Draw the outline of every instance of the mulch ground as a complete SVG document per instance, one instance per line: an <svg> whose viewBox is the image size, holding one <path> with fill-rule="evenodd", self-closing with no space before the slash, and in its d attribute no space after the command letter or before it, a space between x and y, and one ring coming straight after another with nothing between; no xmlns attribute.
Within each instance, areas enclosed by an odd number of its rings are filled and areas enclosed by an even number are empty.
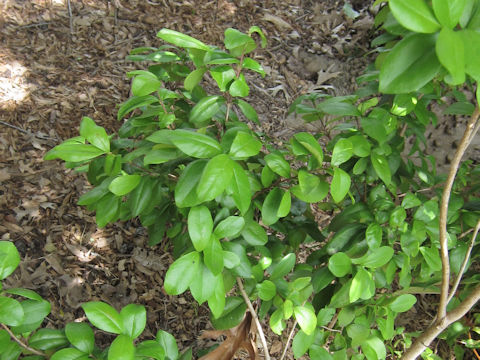
<svg viewBox="0 0 480 360"><path fill-rule="evenodd" d="M168 240L153 248L146 246L146 232L134 221L110 225L103 229L96 228L94 214L75 204L79 196L90 189L84 176L65 169L61 163L42 161L46 151L68 138L77 135L81 116L89 116L111 133L122 125L116 120L116 106L128 98L130 83L125 73L142 66L124 60L130 50L139 46L159 46L163 44L155 35L159 29L166 27L192 35L207 43L221 46L225 28L232 27L246 32L251 25L261 26L269 41L268 47L255 53L268 74L265 80L251 74L252 90L248 100L259 112L263 132L281 138L302 127L303 123L286 119L287 106L299 95L318 88L332 94L347 94L355 87L354 78L364 69L373 20L365 1L357 1L345 9L343 1L317 1L299 0L279 1L223 0L201 1L141 0L124 1L64 0L4 0L0 7L0 238L14 242L22 256L21 266L4 285L33 289L52 302L52 312L48 318L48 326L57 327L85 316L79 305L84 301L103 300L118 308L132 302L145 305L148 313L146 338L152 338L159 329L173 333L182 349L192 346L196 349L206 345L196 339L202 331L211 328L206 308L197 306L188 295L172 297L165 294L162 287L165 271L173 260L168 250ZM279 356L285 339L268 332L268 340L274 357Z"/></svg>

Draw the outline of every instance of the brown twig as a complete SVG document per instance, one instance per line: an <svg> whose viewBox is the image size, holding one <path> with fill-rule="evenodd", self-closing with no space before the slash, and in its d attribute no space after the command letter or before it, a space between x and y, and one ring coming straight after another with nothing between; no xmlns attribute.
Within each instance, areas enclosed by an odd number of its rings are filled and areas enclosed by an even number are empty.
<svg viewBox="0 0 480 360"><path fill-rule="evenodd" d="M285 357L287 353L289 345L290 342L293 337L297 323L297 320L295 319L291 330L288 337L281 356L279 360L283 360Z"/></svg>
<svg viewBox="0 0 480 360"><path fill-rule="evenodd" d="M479 231L480 231L480 220L479 220L476 225L472 238L464 258L464 260L457 275L454 285L453 285L447 300L447 304L449 303L454 296L460 284L460 282L468 262L477 236Z"/></svg>
<svg viewBox="0 0 480 360"><path fill-rule="evenodd" d="M34 354L37 355L45 357L47 355L46 354L38 350L32 348L27 345L17 338L9 328L9 327L4 324L0 324L7 332L13 340L17 342L20 346Z"/></svg>
<svg viewBox="0 0 480 360"><path fill-rule="evenodd" d="M72 36L74 32L73 22L73 18L71 5L71 1L69 0L67 0L67 4L69 17L70 33Z"/></svg>
<svg viewBox="0 0 480 360"><path fill-rule="evenodd" d="M477 106L468 123L462 138L452 161L448 175L444 187L440 209L439 224L439 238L441 250L442 270L442 279L440 299L437 313L437 317L440 321L446 317L446 310L448 303L450 275L450 267L448 253L447 224L447 215L450 196L454 181L462 158L466 150L474 135L474 130L478 129L477 124L480 113L479 107Z"/></svg>
<svg viewBox="0 0 480 360"><path fill-rule="evenodd" d="M248 296L246 293L241 280L238 276L237 278L237 283L240 291L242 295L253 318L264 349L264 355L266 360L270 360L270 357L266 340L262 327L259 321L258 317Z"/></svg>

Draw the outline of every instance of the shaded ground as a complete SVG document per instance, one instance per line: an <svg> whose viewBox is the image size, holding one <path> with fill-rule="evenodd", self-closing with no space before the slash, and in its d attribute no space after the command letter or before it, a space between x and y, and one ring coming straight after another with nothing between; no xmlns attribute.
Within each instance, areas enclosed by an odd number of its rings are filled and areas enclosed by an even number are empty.
<svg viewBox="0 0 480 360"><path fill-rule="evenodd" d="M257 51L257 58L269 73L264 81L252 75L253 87L248 100L258 110L264 131L274 136L286 136L304 124L285 120L287 107L294 98L313 89L322 89L333 94L347 94L354 88L354 78L364 69L373 17L361 1L354 2L353 9L359 12L355 20L345 14L343 1L316 1L300 0L255 2L250 0L174 1L167 0L131 1L72 0L70 12L66 0L4 0L0 10L0 238L14 241L24 260L8 285L34 289L52 302L53 310L47 321L55 328L84 315L79 304L91 300L103 300L119 308L133 301L147 306L148 317L146 336L153 337L159 328L175 335L181 349L191 346L197 348L206 345L195 340L202 331L210 327L207 311L202 307L196 307L188 296L169 297L162 290L164 272L172 260L168 252L168 240L152 249L146 246L146 234L135 222L119 223L98 230L93 214L76 205L77 198L89 188L84 177L64 169L60 162L43 162L45 152L65 139L77 135L81 116L89 116L112 133L121 125L116 120L116 105L128 99L130 85L125 73L141 66L123 60L131 49L140 46L158 46L163 43L154 36L159 29L166 27L187 33L207 43L221 45L225 28L232 27L245 31L254 24L263 28L269 40L268 49ZM269 332L268 339L274 357L279 356L284 340Z"/></svg>

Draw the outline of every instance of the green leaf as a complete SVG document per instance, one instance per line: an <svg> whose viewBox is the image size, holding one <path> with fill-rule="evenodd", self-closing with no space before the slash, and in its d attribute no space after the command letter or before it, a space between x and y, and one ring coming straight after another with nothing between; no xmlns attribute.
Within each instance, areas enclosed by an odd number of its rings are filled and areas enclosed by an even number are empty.
<svg viewBox="0 0 480 360"><path fill-rule="evenodd" d="M372 336L361 344L362 350L368 360L382 360L386 358L386 351L385 346L382 340L377 337Z"/></svg>
<svg viewBox="0 0 480 360"><path fill-rule="evenodd" d="M357 108L352 104L345 101L344 97L333 97L322 102L318 106L318 110L319 110L328 114L340 116L359 116L361 115Z"/></svg>
<svg viewBox="0 0 480 360"><path fill-rule="evenodd" d="M372 152L370 156L370 158L372 162L373 167L375 171L379 177L387 186L391 184L391 173L389 165L385 157L382 155L376 152Z"/></svg>
<svg viewBox="0 0 480 360"><path fill-rule="evenodd" d="M328 268L331 272L331 273L337 277L343 277L351 272L352 267L352 263L349 257L345 253L341 252L338 252L331 256L328 262Z"/></svg>
<svg viewBox="0 0 480 360"><path fill-rule="evenodd" d="M90 358L88 355L75 348L66 348L60 350L56 352L51 356L50 360L89 360Z"/></svg>
<svg viewBox="0 0 480 360"><path fill-rule="evenodd" d="M420 247L420 251L430 269L433 271L439 271L442 269L442 265L440 256L437 248L435 247L422 247L424 246Z"/></svg>
<svg viewBox="0 0 480 360"><path fill-rule="evenodd" d="M334 147L331 160L331 164L334 166L338 166L343 163L347 161L352 157L353 153L353 146L350 140L345 138L343 138L338 140Z"/></svg>
<svg viewBox="0 0 480 360"><path fill-rule="evenodd" d="M309 353L310 359L334 360L341 359L343 359L340 357L334 359L330 353L325 349L318 345L314 344L310 346Z"/></svg>
<svg viewBox="0 0 480 360"><path fill-rule="evenodd" d="M222 274L218 274L216 277L214 293L208 300L208 305L211 311L214 318L217 318L221 316L225 307L226 300L225 295L225 290L223 278Z"/></svg>
<svg viewBox="0 0 480 360"><path fill-rule="evenodd" d="M225 98L219 95L214 95L202 98L192 109L189 114L189 121L195 124L201 124L210 119L216 114L217 114L221 107L225 102Z"/></svg>
<svg viewBox="0 0 480 360"><path fill-rule="evenodd" d="M375 292L375 284L371 273L362 268L359 268L351 283L349 290L349 296L350 304L360 299L367 300L374 296Z"/></svg>
<svg viewBox="0 0 480 360"><path fill-rule="evenodd" d="M190 288L192 295L199 304L202 304L215 294L214 293L217 281L216 276L202 263L200 271L196 273L194 278L190 285ZM221 276L221 274L218 275Z"/></svg>
<svg viewBox="0 0 480 360"><path fill-rule="evenodd" d="M224 266L223 253L223 249L221 244L218 239L213 236L207 247L204 250L204 260L205 264L210 270L214 275L219 275L222 271Z"/></svg>
<svg viewBox="0 0 480 360"><path fill-rule="evenodd" d="M332 179L330 192L334 201L338 203L342 201L348 192L350 188L351 182L350 176L345 171L340 168L334 168L334 174Z"/></svg>
<svg viewBox="0 0 480 360"><path fill-rule="evenodd" d="M365 233L365 237L367 242L368 247L372 250L379 248L382 242L382 230L381 226L377 223L371 223L367 228Z"/></svg>
<svg viewBox="0 0 480 360"><path fill-rule="evenodd" d="M447 28L443 28L440 32L436 42L436 47L435 47L437 56L441 64L449 71L450 77L445 77L447 82L453 85L458 85L465 82L465 65L464 52L463 39L461 34Z"/></svg>
<svg viewBox="0 0 480 360"><path fill-rule="evenodd" d="M264 201L261 212L262 214L262 220L264 224L268 226L273 224L277 222L279 218L277 212L280 206L283 196L282 190L276 187L269 192Z"/></svg>
<svg viewBox="0 0 480 360"><path fill-rule="evenodd" d="M162 84L160 80L151 72L151 75L143 74L137 76L133 79L132 84L131 90L134 96L139 96L139 97L148 95L156 91L160 88Z"/></svg>
<svg viewBox="0 0 480 360"><path fill-rule="evenodd" d="M378 268L384 265L389 262L393 255L394 251L392 247L388 246L383 246L367 252L366 254L359 258L352 259L352 263L361 265L370 268Z"/></svg>
<svg viewBox="0 0 480 360"><path fill-rule="evenodd" d="M129 336L123 335L118 335L114 340L109 348L108 353L108 360L135 360L135 348L132 340Z"/></svg>
<svg viewBox="0 0 480 360"><path fill-rule="evenodd" d="M153 340L145 340L138 344L136 347L135 355L148 358L152 358L158 360L164 360L165 358L165 351L161 345L157 342Z"/></svg>
<svg viewBox="0 0 480 360"><path fill-rule="evenodd" d="M133 304L129 304L120 310L120 315L123 321L124 331L123 329L123 334L129 336L132 340L138 337L143 331L145 327L146 323L146 311L144 306Z"/></svg>
<svg viewBox="0 0 480 360"><path fill-rule="evenodd" d="M46 153L44 160L48 160L59 159L70 162L81 162L89 160L97 157L101 155L105 154L105 151L98 148L92 145L85 144L79 143L63 143L58 145Z"/></svg>
<svg viewBox="0 0 480 360"><path fill-rule="evenodd" d="M318 176L311 174L304 170L300 170L298 174L299 184L298 186L294 186L290 189L294 196L303 201L310 203L314 203L322 201L328 193L329 189L329 184L325 181L320 179Z"/></svg>
<svg viewBox="0 0 480 360"><path fill-rule="evenodd" d="M20 257L18 251L13 243L8 241L0 241L0 280L4 279L11 275L20 263Z"/></svg>
<svg viewBox="0 0 480 360"><path fill-rule="evenodd" d="M177 147L183 152L188 155L197 158L210 158L220 153L221 153L221 147L219 143L214 139L207 135L191 131L180 129L178 129L173 132L171 140L173 144ZM150 141L154 134L146 139Z"/></svg>
<svg viewBox="0 0 480 360"><path fill-rule="evenodd" d="M213 229L213 220L211 214L209 210L206 206L197 206L190 209L188 216L188 231L193 244L196 250L199 252L203 251L210 241Z"/></svg>
<svg viewBox="0 0 480 360"><path fill-rule="evenodd" d="M304 306L295 306L294 309L294 314L296 319L302 330L305 334L309 335L313 333L316 327L317 323L317 319L315 313L311 308Z"/></svg>
<svg viewBox="0 0 480 360"><path fill-rule="evenodd" d="M22 324L24 319L24 311L21 303L14 299L4 296L0 296L0 323L10 326L17 326Z"/></svg>
<svg viewBox="0 0 480 360"><path fill-rule="evenodd" d="M415 304L417 300L415 296L411 294L402 294L394 299L391 303L388 304L388 307L393 311L397 313L405 312L409 310Z"/></svg>
<svg viewBox="0 0 480 360"><path fill-rule="evenodd" d="M154 96L150 95L145 95L147 96L134 96L129 99L121 105L118 111L117 116L117 120L120 120L125 117L125 115L134 110L141 107L149 105L153 103L158 102L158 98Z"/></svg>
<svg viewBox="0 0 480 360"><path fill-rule="evenodd" d="M289 273L293 269L295 265L296 257L294 253L290 253L286 255L277 263L272 265L273 269L271 273L270 279L273 280L281 278Z"/></svg>
<svg viewBox="0 0 480 360"><path fill-rule="evenodd" d="M164 287L167 294L174 295L178 295L184 292L190 285L196 274L200 268L200 254L195 251L187 254L183 255L170 266L166 274L164 282Z"/></svg>
<svg viewBox="0 0 480 360"><path fill-rule="evenodd" d="M238 325L243 319L245 315L246 307L247 307L244 301L241 297L227 297L224 309L220 317L216 318L211 318L211 322L215 329L222 330L230 329Z"/></svg>
<svg viewBox="0 0 480 360"><path fill-rule="evenodd" d="M127 194L136 188L140 182L142 176L138 175L123 175L113 179L113 180L108 187L109 190L117 196L122 196Z"/></svg>
<svg viewBox="0 0 480 360"><path fill-rule="evenodd" d="M229 92L231 96L236 97L244 97L248 96L249 92L249 87L246 81L243 72L238 78L233 81L229 88Z"/></svg>
<svg viewBox="0 0 480 360"><path fill-rule="evenodd" d="M204 67L197 69L193 71L186 77L184 81L184 85L185 89L191 92L192 92L195 87L199 84L203 77L203 76L207 69Z"/></svg>
<svg viewBox="0 0 480 360"><path fill-rule="evenodd" d="M405 93L416 91L433 79L438 73L441 68L435 53L435 49L436 35L414 34L406 37L395 45L393 49L388 54L381 67L379 81L379 91L387 94L392 93L396 94ZM404 0L396 0L400 2Z"/></svg>
<svg viewBox="0 0 480 360"><path fill-rule="evenodd" d="M449 29L453 29L457 25L464 10L467 2L466 0L433 0L432 2L434 13L440 24Z"/></svg>
<svg viewBox="0 0 480 360"><path fill-rule="evenodd" d="M107 134L104 128L96 125L92 119L88 117L83 117L80 127L80 135L88 140L91 144L105 152L110 152L110 142Z"/></svg>
<svg viewBox="0 0 480 360"><path fill-rule="evenodd" d="M258 119L258 115L255 109L249 104L243 100L241 99L235 99L235 101L234 101L238 106L247 119L258 124L260 124Z"/></svg>
<svg viewBox="0 0 480 360"><path fill-rule="evenodd" d="M117 334L121 334L124 330L123 321L119 313L111 306L103 302L94 301L92 302L88 302L81 305L88 319L93 325L101 330L112 333Z"/></svg>
<svg viewBox="0 0 480 360"><path fill-rule="evenodd" d="M397 228L403 226L407 215L405 209L402 207L398 207L394 209L390 215L389 223L392 228Z"/></svg>
<svg viewBox="0 0 480 360"><path fill-rule="evenodd" d="M41 324L47 315L50 313L51 307L50 303L47 301L26 300L21 302L24 314L23 321L19 326L12 327L12 331L15 333L23 333L33 331L37 329Z"/></svg>
<svg viewBox="0 0 480 360"><path fill-rule="evenodd" d="M39 330L29 338L29 346L41 350L49 350L70 345L63 331L58 329L50 329L44 328Z"/></svg>
<svg viewBox="0 0 480 360"><path fill-rule="evenodd" d="M317 161L319 165L320 166L323 162L323 151L320 145L316 139L309 133L301 132L296 134L295 133L294 137L300 144L308 150L308 152L312 154Z"/></svg>
<svg viewBox="0 0 480 360"><path fill-rule="evenodd" d="M208 51L211 49L206 45L200 41L194 38L179 32L172 30L164 28L157 33L157 37L161 38L163 40L179 47L186 48L190 48Z"/></svg>
<svg viewBox="0 0 480 360"><path fill-rule="evenodd" d="M109 193L101 199L98 203L96 207L96 221L97 225L101 228L105 227L107 223L108 223L114 219L118 216L118 211L120 206L121 198L116 196L111 193Z"/></svg>
<svg viewBox="0 0 480 360"><path fill-rule="evenodd" d="M23 297L33 300L40 301L44 301L44 299L34 291L32 290L21 288L11 288L7 290L5 290L5 293L22 296Z"/></svg>
<svg viewBox="0 0 480 360"><path fill-rule="evenodd" d="M288 191L283 192L283 194L279 205L277 210L277 214L275 214L279 217L283 217L287 216L290 212L291 208L291 196L290 191L286 190Z"/></svg>
<svg viewBox="0 0 480 360"><path fill-rule="evenodd" d="M281 308L277 308L270 317L269 324L273 332L277 334L277 335L281 335L281 334L285 327L285 322L283 316L283 312Z"/></svg>
<svg viewBox="0 0 480 360"><path fill-rule="evenodd" d="M251 191L250 185L247 174L243 168L235 161L232 162L233 168L233 175L231 180L227 187L227 192L231 195L234 200L235 204L242 214L245 214L248 210L250 206L252 196Z"/></svg>
<svg viewBox="0 0 480 360"><path fill-rule="evenodd" d="M235 137L232 144L230 148L230 152L229 152L231 156L237 159L245 159L257 155L262 147L262 143L254 137L248 133L241 131L239 131Z"/></svg>
<svg viewBox="0 0 480 360"><path fill-rule="evenodd" d="M184 170L179 179L175 188L175 203L179 208L190 207L197 205L200 201L198 199L196 190L207 161L203 160L198 160L189 164Z"/></svg>
<svg viewBox="0 0 480 360"><path fill-rule="evenodd" d="M71 322L66 325L65 330L65 334L68 340L74 346L81 351L86 354L91 354L94 348L94 333L90 326L85 323Z"/></svg>
<svg viewBox="0 0 480 360"><path fill-rule="evenodd" d="M256 61L250 58L244 58L242 65L243 70L244 69L248 69L256 72L260 74L261 74L262 77L265 77L266 74L262 66Z"/></svg>
<svg viewBox="0 0 480 360"><path fill-rule="evenodd" d="M277 153L270 153L264 157L264 159L271 170L277 174L285 178L289 178L290 176L290 170L291 172L290 166L283 156Z"/></svg>
<svg viewBox="0 0 480 360"><path fill-rule="evenodd" d="M235 78L236 74L234 70L231 66L225 66L220 66L214 67L210 69L210 73L212 77L217 83L219 87L219 89L223 92L227 91L227 87L230 82Z"/></svg>
<svg viewBox="0 0 480 360"><path fill-rule="evenodd" d="M415 196L415 195L410 192L406 192L405 196L402 201L401 205L404 209L408 209L419 206L423 203Z"/></svg>
<svg viewBox="0 0 480 360"><path fill-rule="evenodd" d="M349 138L347 139L351 142L353 149L353 154L359 157L366 157L371 154L370 153L371 148L371 144L364 136L359 134L360 135L356 135Z"/></svg>
<svg viewBox="0 0 480 360"><path fill-rule="evenodd" d="M232 28L225 29L224 38L224 42L225 46L230 52L234 56L238 57L242 55L250 52L256 48L256 44L254 40L249 36L237 30Z"/></svg>
<svg viewBox="0 0 480 360"><path fill-rule="evenodd" d="M166 357L165 360L177 360L179 354L177 345L175 339L172 335L165 331L161 330L159 330L156 335L156 341L161 345L165 352Z"/></svg>
<svg viewBox="0 0 480 360"><path fill-rule="evenodd" d="M256 222L252 221L247 223L242 232L242 236L249 245L256 246L260 246L266 244L268 240L268 236L264 228Z"/></svg>
<svg viewBox="0 0 480 360"><path fill-rule="evenodd" d="M309 335L308 335L302 330L300 330L295 336L293 339L292 343L292 347L293 353L296 359L297 359L304 355L308 350L313 343L315 339L315 333L313 332ZM318 358L312 357L312 359L325 359L323 358Z"/></svg>
<svg viewBox="0 0 480 360"><path fill-rule="evenodd" d="M265 280L261 283L256 285L257 291L258 291L258 295L262 300L267 301L271 300L275 296L277 292L275 284L271 281L269 280Z"/></svg>
<svg viewBox="0 0 480 360"><path fill-rule="evenodd" d="M406 28L414 32L421 33L434 33L440 29L440 25L439 25L426 2L423 0L389 0L389 6L391 11L399 23Z"/></svg>
<svg viewBox="0 0 480 360"><path fill-rule="evenodd" d="M197 195L199 200L203 202L212 200L223 192L232 179L233 173L233 161L225 154L220 154L209 160L203 172L197 187Z"/></svg>
<svg viewBox="0 0 480 360"><path fill-rule="evenodd" d="M467 29L465 29L459 32L462 38L464 50L465 50L464 58L465 62L465 70L467 74L474 78L477 82L480 81L480 64L477 60L480 56L480 35L478 32Z"/></svg>
<svg viewBox="0 0 480 360"><path fill-rule="evenodd" d="M215 228L214 233L215 237L220 239L225 238L233 239L237 237L242 231L245 225L245 221L243 217L237 216L229 216L220 222Z"/></svg>

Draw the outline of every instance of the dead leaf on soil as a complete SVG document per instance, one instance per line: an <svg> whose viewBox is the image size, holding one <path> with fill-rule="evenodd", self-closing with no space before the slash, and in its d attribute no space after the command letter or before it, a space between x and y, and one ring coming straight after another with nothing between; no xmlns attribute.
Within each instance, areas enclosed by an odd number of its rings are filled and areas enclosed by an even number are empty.
<svg viewBox="0 0 480 360"><path fill-rule="evenodd" d="M200 358L199 360L231 360L239 349L244 349L248 351L250 360L258 360L257 349L255 346L254 337L252 331L252 316L250 312L246 312L244 320L236 327L223 331L206 331L202 334L201 338L217 338L223 335L227 338L222 342L218 348Z"/></svg>

